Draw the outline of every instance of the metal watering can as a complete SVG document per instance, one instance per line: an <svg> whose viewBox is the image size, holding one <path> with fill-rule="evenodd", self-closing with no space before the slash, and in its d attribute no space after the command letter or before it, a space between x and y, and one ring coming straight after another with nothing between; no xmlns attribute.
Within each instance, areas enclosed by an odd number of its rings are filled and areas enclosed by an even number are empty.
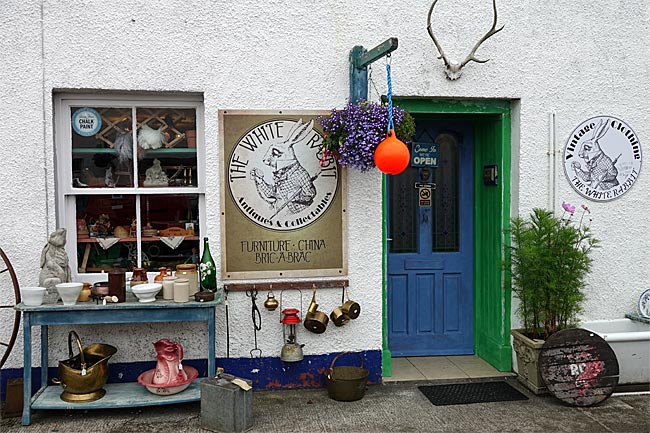
<svg viewBox="0 0 650 433"><path fill-rule="evenodd" d="M59 378L53 378L51 382L61 385L64 390L60 397L64 401L72 403L78 403L95 401L103 397L106 391L102 389L108 378L108 359L117 352L117 348L106 344L93 344L83 349L79 337L75 331L70 331L68 337L69 358L59 362L58 368ZM72 340L74 336L79 354L73 356L72 347Z"/></svg>

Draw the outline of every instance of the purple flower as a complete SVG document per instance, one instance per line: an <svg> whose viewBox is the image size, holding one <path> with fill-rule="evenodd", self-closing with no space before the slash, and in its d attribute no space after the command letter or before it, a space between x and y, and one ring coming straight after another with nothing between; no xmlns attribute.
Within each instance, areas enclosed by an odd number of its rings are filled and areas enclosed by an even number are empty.
<svg viewBox="0 0 650 433"><path fill-rule="evenodd" d="M585 205L584 204L580 206L582 207L582 208L585 212L590 213L590 209Z"/></svg>
<svg viewBox="0 0 650 433"><path fill-rule="evenodd" d="M563 201L562 206L565 211L571 213L572 215L575 211L575 206L570 204Z"/></svg>

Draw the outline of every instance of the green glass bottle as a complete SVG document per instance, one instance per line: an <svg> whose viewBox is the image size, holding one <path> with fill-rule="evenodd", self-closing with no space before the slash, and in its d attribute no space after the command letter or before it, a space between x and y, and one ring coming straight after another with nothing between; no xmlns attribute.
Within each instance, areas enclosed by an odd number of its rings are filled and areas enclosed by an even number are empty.
<svg viewBox="0 0 650 433"><path fill-rule="evenodd" d="M200 277L200 283L201 291L207 291L215 293L215 300L218 296L217 287L216 268L215 263L211 255L209 247L209 242L207 237L204 237L204 242L203 253L199 267Z"/></svg>

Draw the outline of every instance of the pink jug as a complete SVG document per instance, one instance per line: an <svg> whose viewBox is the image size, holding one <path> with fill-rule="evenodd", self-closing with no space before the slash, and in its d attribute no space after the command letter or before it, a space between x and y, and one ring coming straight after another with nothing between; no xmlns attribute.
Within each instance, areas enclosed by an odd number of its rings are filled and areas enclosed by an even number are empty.
<svg viewBox="0 0 650 433"><path fill-rule="evenodd" d="M183 350L181 345L173 342L165 338L154 343L154 347L157 353L157 363L153 377L153 384L160 385L167 385L171 386L183 383L187 380L187 375L182 366Z"/></svg>

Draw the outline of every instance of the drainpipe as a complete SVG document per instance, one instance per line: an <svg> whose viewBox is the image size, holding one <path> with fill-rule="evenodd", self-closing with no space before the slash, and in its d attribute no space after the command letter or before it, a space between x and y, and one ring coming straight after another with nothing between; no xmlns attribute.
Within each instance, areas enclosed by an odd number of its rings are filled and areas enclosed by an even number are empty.
<svg viewBox="0 0 650 433"><path fill-rule="evenodd" d="M43 165L45 188L45 201L44 205L45 209L45 235L44 239L48 239L50 231L49 224L50 224L49 207L50 207L48 202L49 194L48 154L47 153L47 121L46 108L48 101L48 96L52 97L50 92L49 96L46 92L45 57L44 26L44 0L42 0L40 6L40 19L41 41L41 68L42 90L42 126L43 140L42 144L43 148Z"/></svg>
<svg viewBox="0 0 650 433"><path fill-rule="evenodd" d="M547 208L552 211L555 216L557 190L556 159L556 126L555 113L553 110L549 115L549 134L548 151L547 153L549 157L548 185L549 189Z"/></svg>

